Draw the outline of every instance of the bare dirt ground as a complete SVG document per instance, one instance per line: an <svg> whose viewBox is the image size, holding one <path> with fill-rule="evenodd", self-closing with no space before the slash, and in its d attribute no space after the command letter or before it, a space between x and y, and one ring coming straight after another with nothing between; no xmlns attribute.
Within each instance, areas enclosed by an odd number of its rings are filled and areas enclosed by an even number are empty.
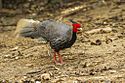
<svg viewBox="0 0 125 83"><path fill-rule="evenodd" d="M78 38L76 42L71 48L64 50L61 51L62 56L65 63L64 65L55 65L52 61L52 57L48 56L48 52L47 54L48 49L46 45L47 44L43 44L39 43L32 39L23 38L15 39L13 35L14 30L10 31L3 30L0 34L0 82L5 82L3 83L12 82L17 82L22 83L20 82L29 83L34 83L35 81L39 82L48 83L109 83L112 81L115 83L124 83L125 81L125 5L124 3L120 4L116 3L112 3L108 4L104 4L103 6L94 7L90 9L87 11L81 11L75 15L71 16L71 17L76 19L80 19L82 24L83 32L82 32L78 34ZM90 35L83 34L87 31L98 28L105 28L108 27L112 28L112 31L108 33L104 33L102 32L94 34L88 34ZM98 41L99 39L100 44L96 44L97 39ZM11 18L15 19L19 17L18 16L14 17ZM9 27L14 27L12 26L6 26ZM95 42L95 45L92 43Z"/></svg>

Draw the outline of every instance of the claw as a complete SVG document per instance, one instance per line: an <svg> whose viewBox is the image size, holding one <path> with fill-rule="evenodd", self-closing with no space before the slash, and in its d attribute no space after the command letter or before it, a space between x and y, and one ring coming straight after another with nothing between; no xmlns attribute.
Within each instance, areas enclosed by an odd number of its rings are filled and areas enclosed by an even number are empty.
<svg viewBox="0 0 125 83"><path fill-rule="evenodd" d="M64 64L64 63L60 54L59 53L58 51L57 53L59 58L60 64Z"/></svg>

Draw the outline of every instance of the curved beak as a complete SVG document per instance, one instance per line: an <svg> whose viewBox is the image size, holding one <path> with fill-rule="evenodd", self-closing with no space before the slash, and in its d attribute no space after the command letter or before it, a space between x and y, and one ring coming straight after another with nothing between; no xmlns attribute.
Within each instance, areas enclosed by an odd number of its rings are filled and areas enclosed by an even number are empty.
<svg viewBox="0 0 125 83"><path fill-rule="evenodd" d="M82 31L83 29L82 28L78 28L78 31Z"/></svg>
<svg viewBox="0 0 125 83"><path fill-rule="evenodd" d="M82 33L83 29L82 28L78 28L78 30L77 34L78 34Z"/></svg>

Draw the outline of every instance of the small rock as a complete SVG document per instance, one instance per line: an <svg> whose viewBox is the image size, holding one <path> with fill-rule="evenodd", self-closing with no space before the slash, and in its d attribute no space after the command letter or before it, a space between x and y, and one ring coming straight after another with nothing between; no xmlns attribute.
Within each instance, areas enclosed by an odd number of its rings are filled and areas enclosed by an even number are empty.
<svg viewBox="0 0 125 83"><path fill-rule="evenodd" d="M34 65L32 64L26 64L27 67L32 67Z"/></svg>
<svg viewBox="0 0 125 83"><path fill-rule="evenodd" d="M17 46L13 48L12 47L11 51L15 51L20 47Z"/></svg>
<svg viewBox="0 0 125 83"><path fill-rule="evenodd" d="M74 83L80 83L76 80L74 81L72 82Z"/></svg>
<svg viewBox="0 0 125 83"><path fill-rule="evenodd" d="M101 45L102 44L101 40L97 39L95 42L91 42L91 45Z"/></svg>
<svg viewBox="0 0 125 83"><path fill-rule="evenodd" d="M11 58L11 54L6 54L8 55L4 55L4 58Z"/></svg>
<svg viewBox="0 0 125 83"><path fill-rule="evenodd" d="M112 74L118 72L115 70L110 70L108 71Z"/></svg>
<svg viewBox="0 0 125 83"><path fill-rule="evenodd" d="M15 57L16 60L20 58L19 57Z"/></svg>
<svg viewBox="0 0 125 83"><path fill-rule="evenodd" d="M41 83L41 81L35 81L35 83Z"/></svg>
<svg viewBox="0 0 125 83"><path fill-rule="evenodd" d="M24 79L28 78L26 77L28 76L23 76Z"/></svg>
<svg viewBox="0 0 125 83"><path fill-rule="evenodd" d="M18 51L18 56L22 56L23 54L22 55L21 51Z"/></svg>
<svg viewBox="0 0 125 83"><path fill-rule="evenodd" d="M95 75L95 72L90 72L89 76L90 75Z"/></svg>
<svg viewBox="0 0 125 83"><path fill-rule="evenodd" d="M101 40L97 39L96 41L96 45L101 45Z"/></svg>
<svg viewBox="0 0 125 83"><path fill-rule="evenodd" d="M41 79L46 80L50 80L50 74L49 73L45 73L41 75Z"/></svg>
<svg viewBox="0 0 125 83"><path fill-rule="evenodd" d="M106 44L108 44L112 42L112 39L110 38L106 38L106 42L105 40Z"/></svg>
<svg viewBox="0 0 125 83"><path fill-rule="evenodd" d="M107 24L107 22L103 22L103 24Z"/></svg>

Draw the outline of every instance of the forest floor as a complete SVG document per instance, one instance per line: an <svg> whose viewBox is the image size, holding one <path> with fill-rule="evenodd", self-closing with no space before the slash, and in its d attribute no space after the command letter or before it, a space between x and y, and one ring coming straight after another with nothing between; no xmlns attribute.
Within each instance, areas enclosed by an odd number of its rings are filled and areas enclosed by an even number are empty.
<svg viewBox="0 0 125 83"><path fill-rule="evenodd" d="M14 28L16 26L2 26L1 28L0 39L0 82L19 82L19 83L23 82L28 83L32 82L37 81L38 83L42 81L44 83L95 83L102 82L104 83L117 82L121 81L121 83L125 82L125 4L119 4L113 3L109 4L105 4L102 6L98 6L91 8L89 8L86 12L85 9L80 11L74 15L69 18L79 19L82 25L83 31L77 35L78 37L77 41L76 42L71 48L64 50L61 51L61 54L65 63L64 65L55 65L52 60L52 56L48 56L48 49L46 45L47 44L42 44L32 39L24 38L15 39L13 36ZM100 28L105 28L109 27L113 30L111 31L106 33L102 32L86 35L85 32L95 29ZM5 24L12 23L17 19L23 18L23 16L17 15L18 16L6 17L1 18ZM12 29L13 27L13 30L9 30Z"/></svg>

